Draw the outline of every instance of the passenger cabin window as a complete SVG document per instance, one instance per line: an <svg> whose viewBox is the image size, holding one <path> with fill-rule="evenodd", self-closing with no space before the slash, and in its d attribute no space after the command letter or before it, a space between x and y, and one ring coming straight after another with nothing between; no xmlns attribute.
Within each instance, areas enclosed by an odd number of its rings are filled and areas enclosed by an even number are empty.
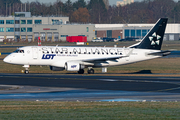
<svg viewBox="0 0 180 120"><path fill-rule="evenodd" d="M16 53L24 53L24 50L16 49L18 50L14 51Z"/></svg>

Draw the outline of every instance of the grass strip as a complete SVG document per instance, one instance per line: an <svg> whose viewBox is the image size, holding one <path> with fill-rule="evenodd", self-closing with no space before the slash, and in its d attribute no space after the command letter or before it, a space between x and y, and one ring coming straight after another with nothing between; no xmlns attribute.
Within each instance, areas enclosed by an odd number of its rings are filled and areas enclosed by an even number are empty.
<svg viewBox="0 0 180 120"><path fill-rule="evenodd" d="M37 102L21 101L23 102L17 101L0 101L0 118L3 119L12 119L14 120L19 119L17 120L25 119L29 120L40 119L52 119L50 120L57 119L71 119L76 120L83 119L90 120L95 119L102 120L106 119L110 120L119 119L143 120L152 120L156 119L165 120L176 120L180 119L180 103L178 102Z"/></svg>

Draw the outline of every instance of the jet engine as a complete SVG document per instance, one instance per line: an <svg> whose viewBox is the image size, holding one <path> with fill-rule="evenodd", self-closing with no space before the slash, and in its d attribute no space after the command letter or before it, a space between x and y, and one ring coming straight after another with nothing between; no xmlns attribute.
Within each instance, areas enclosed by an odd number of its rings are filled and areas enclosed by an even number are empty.
<svg viewBox="0 0 180 120"><path fill-rule="evenodd" d="M59 67L50 66L50 70L55 71L63 71L64 69L65 68Z"/></svg>
<svg viewBox="0 0 180 120"><path fill-rule="evenodd" d="M84 69L85 67L85 66L75 62L66 62L65 65L65 70L70 71L79 71L80 69Z"/></svg>

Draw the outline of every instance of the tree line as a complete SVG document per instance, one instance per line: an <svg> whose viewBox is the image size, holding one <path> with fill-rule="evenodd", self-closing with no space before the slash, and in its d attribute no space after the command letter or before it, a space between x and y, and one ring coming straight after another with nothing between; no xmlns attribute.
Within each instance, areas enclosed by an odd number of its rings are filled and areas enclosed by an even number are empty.
<svg viewBox="0 0 180 120"><path fill-rule="evenodd" d="M57 2L51 3L40 3L39 1L23 3L19 0L0 0L0 15L3 16L14 15L14 12L18 12L23 11L31 12L32 16L68 16L71 22L81 23L106 24L119 23L123 24L134 23L153 23L155 22L160 18L164 17L169 18L169 23L180 23L180 2L175 2L172 0L145 0L141 2L134 2L134 3L123 6L117 6L115 5L111 6L107 6L107 4L102 0L90 0L88 3L83 0L78 0L74 2L70 1L72 0L68 0L64 3L60 0L55 1Z"/></svg>

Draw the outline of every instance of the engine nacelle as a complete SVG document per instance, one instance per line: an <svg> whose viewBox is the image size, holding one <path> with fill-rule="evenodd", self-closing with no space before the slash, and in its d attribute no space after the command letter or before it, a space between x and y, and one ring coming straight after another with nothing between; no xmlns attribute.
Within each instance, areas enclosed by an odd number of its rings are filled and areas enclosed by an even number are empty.
<svg viewBox="0 0 180 120"><path fill-rule="evenodd" d="M55 71L63 71L64 69L65 68L59 67L50 66L50 70Z"/></svg>
<svg viewBox="0 0 180 120"><path fill-rule="evenodd" d="M79 71L80 69L84 69L85 68L84 65L78 64L80 63L72 62L66 62L65 65L65 70L70 71Z"/></svg>

